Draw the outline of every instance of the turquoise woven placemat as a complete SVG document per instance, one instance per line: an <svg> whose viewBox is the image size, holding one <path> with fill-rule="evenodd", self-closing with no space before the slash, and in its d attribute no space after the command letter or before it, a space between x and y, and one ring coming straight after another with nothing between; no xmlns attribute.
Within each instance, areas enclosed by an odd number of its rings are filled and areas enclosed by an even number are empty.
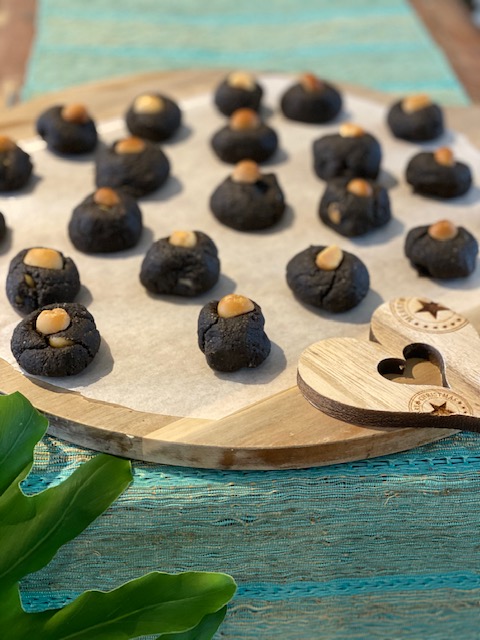
<svg viewBox="0 0 480 640"><path fill-rule="evenodd" d="M480 436L461 434L404 454L374 460L302 471L245 473L195 470L136 463L134 483L109 511L76 540L65 547L47 568L23 582L25 608L37 610L67 601L86 588L110 588L149 571L214 570L231 572L240 586L218 638L233 640L373 640L445 640L458 633L465 640L477 640L480 614L480 546L477 539L480 509ZM344 0L340 2L286 0L200 3L190 0L96 0L95 4L76 0L40 0L37 31L24 93L25 97L92 80L149 70L216 67L284 71L310 70L329 78L398 93L427 91L443 103L463 104L467 97L443 57L412 12L408 2L401 0ZM38 448L37 462L26 489L35 492L61 479L93 453L47 437Z"/></svg>
<svg viewBox="0 0 480 640"><path fill-rule="evenodd" d="M274 0L263 3L253 0L238 2L215 0L200 3L196 0L100 0L90 3L79 0L39 0L38 29L24 92L25 97L93 80L150 70L220 67L225 68L247 68L272 71L311 71L338 81L353 82L385 91L400 93L426 91L443 103L465 104L466 97L443 55L433 43L406 0L343 0L332 3L325 0Z"/></svg>
<svg viewBox="0 0 480 640"><path fill-rule="evenodd" d="M79 538L63 548L50 566L23 582L25 604L29 610L60 605L88 587L108 589L151 570L179 571L196 569L229 571L240 586L218 638L238 639L337 640L446 640L458 632L464 640L478 640L480 612L480 547L478 539L480 504L480 438L471 434L460 434L400 455L316 469L284 472L231 472L195 470L135 463L135 481L119 500ZM69 474L92 453L47 437L40 447L26 491L37 491Z"/></svg>

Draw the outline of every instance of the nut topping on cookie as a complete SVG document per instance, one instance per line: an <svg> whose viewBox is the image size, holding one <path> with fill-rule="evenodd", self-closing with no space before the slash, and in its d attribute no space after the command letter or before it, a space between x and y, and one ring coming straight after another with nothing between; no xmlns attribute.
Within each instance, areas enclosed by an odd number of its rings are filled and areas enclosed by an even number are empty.
<svg viewBox="0 0 480 640"><path fill-rule="evenodd" d="M231 318L248 313L254 310L254 303L248 298L238 294L229 294L225 296L218 302L217 309L218 316L224 318Z"/></svg>
<svg viewBox="0 0 480 640"><path fill-rule="evenodd" d="M356 178L349 181L346 187L347 191L359 197L369 197L373 195L373 190L370 184L365 180L360 178Z"/></svg>
<svg viewBox="0 0 480 640"><path fill-rule="evenodd" d="M306 73L301 75L299 80L300 84L305 91L311 93L321 91L324 85L321 80L311 73Z"/></svg>
<svg viewBox="0 0 480 640"><path fill-rule="evenodd" d="M434 158L437 163L444 166L453 166L455 163L454 155L451 149L447 147L439 147L434 153Z"/></svg>
<svg viewBox="0 0 480 640"><path fill-rule="evenodd" d="M235 110L230 119L230 125L231 129L236 130L251 130L255 129L259 127L261 122L259 117L257 113L252 109L246 108L242 108Z"/></svg>
<svg viewBox="0 0 480 640"><path fill-rule="evenodd" d="M316 255L315 262L316 266L320 269L330 271L337 269L341 263L343 259L343 251L336 245L330 245L322 250Z"/></svg>
<svg viewBox="0 0 480 640"><path fill-rule="evenodd" d="M60 253L54 249L44 248L33 248L28 250L23 259L24 264L28 266L59 270L63 268L63 259Z"/></svg>
<svg viewBox="0 0 480 640"><path fill-rule="evenodd" d="M71 104L63 107L61 111L61 116L63 120L72 123L81 124L85 124L90 118L89 114L85 106L81 104Z"/></svg>
<svg viewBox="0 0 480 640"><path fill-rule="evenodd" d="M441 220L431 225L428 229L428 235L433 239L439 241L447 241L455 238L458 233L458 229L451 221L447 220Z"/></svg>
<svg viewBox="0 0 480 640"><path fill-rule="evenodd" d="M130 136L119 141L115 145L115 152L119 154L138 154L145 150L146 144L143 140L139 138L134 136Z"/></svg>
<svg viewBox="0 0 480 640"><path fill-rule="evenodd" d="M401 104L403 111L410 114L425 108L432 104L431 100L429 96L425 94L417 94L406 97L402 100Z"/></svg>
<svg viewBox="0 0 480 640"><path fill-rule="evenodd" d="M194 231L190 231L180 230L176 230L170 235L168 240L171 245L184 247L191 248L197 245L197 237Z"/></svg>
<svg viewBox="0 0 480 640"><path fill-rule="evenodd" d="M148 94L138 96L134 101L133 106L133 111L138 114L153 114L161 112L165 107L165 102L160 96Z"/></svg>
<svg viewBox="0 0 480 640"><path fill-rule="evenodd" d="M109 208L119 204L120 203L120 199L116 191L108 187L100 187L94 194L93 199L96 204Z"/></svg>
<svg viewBox="0 0 480 640"><path fill-rule="evenodd" d="M229 74L227 78L227 84L232 87L249 91L253 91L256 85L254 76L248 72L242 71L236 71Z"/></svg>
<svg viewBox="0 0 480 640"><path fill-rule="evenodd" d="M344 123L340 126L339 130L340 136L345 138L356 137L360 137L365 135L365 130L360 126L353 123L347 122L349 123Z"/></svg>
<svg viewBox="0 0 480 640"><path fill-rule="evenodd" d="M261 173L257 163L251 160L242 160L236 164L231 176L233 181L239 183L246 183L253 184L257 182L261 177Z"/></svg>
<svg viewBox="0 0 480 640"><path fill-rule="evenodd" d="M0 135L0 153L4 153L5 152L10 151L15 148L15 144L13 140L7 136L3 135Z"/></svg>
<svg viewBox="0 0 480 640"><path fill-rule="evenodd" d="M54 308L41 311L36 320L36 331L44 335L50 335L65 330L70 325L71 319L67 312L61 308Z"/></svg>

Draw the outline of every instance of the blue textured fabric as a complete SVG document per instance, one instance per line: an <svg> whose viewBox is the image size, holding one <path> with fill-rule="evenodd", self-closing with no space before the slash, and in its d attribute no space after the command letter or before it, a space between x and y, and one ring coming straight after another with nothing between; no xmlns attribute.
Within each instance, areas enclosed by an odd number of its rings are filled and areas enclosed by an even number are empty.
<svg viewBox="0 0 480 640"><path fill-rule="evenodd" d="M458 633L465 640L480 638L480 546L478 539L480 504L480 436L461 433L448 439L396 456L301 471L265 472L235 472L205 471L136 463L134 482L113 506L77 539L64 547L49 566L22 582L24 605L29 611L59 606L87 588L109 589L149 571L209 570L231 572L240 586L218 639L347 640L445 640ZM425 90L445 103L465 103L465 94L442 55L413 14L407 0L345 0L333 3L322 0L287 0L197 3L192 0L140 0L134 3L124 0L39 0L37 39L33 50L25 90L26 97L86 81L138 71L195 67L235 67L281 71L311 70L326 77L399 93ZM93 453L47 437L37 448L36 464L24 488L33 493L62 480Z"/></svg>
<svg viewBox="0 0 480 640"><path fill-rule="evenodd" d="M333 3L322 0L272 0L267 3L245 0L241 3L221 0L199 3L195 0L140 0L134 3L129 0L97 0L91 4L81 0L39 0L38 31L24 91L24 97L92 80L150 70L192 68L248 68L266 71L311 71L336 81L353 82L381 90L399 93L426 91L443 103L466 103L466 96L443 55L432 42L406 0L343 0Z"/></svg>
<svg viewBox="0 0 480 640"><path fill-rule="evenodd" d="M461 631L465 640L477 639L480 613L480 549L477 538L480 508L480 436L463 433L403 454L329 467L285 472L230 472L197 470L136 463L134 482L118 501L79 538L64 547L48 567L25 580L22 586L26 609L37 610L65 603L87 588L109 589L151 570L221 570L233 574L240 586L218 638L257 638L318 639L377 638L445 640L452 633ZM35 467L24 488L28 494L60 481L93 453L47 437L38 448Z"/></svg>

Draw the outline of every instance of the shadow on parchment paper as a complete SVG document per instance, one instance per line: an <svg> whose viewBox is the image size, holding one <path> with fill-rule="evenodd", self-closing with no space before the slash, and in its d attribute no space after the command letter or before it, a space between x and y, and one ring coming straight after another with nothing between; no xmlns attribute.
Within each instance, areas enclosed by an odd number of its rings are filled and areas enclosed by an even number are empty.
<svg viewBox="0 0 480 640"><path fill-rule="evenodd" d="M438 205L438 219L440 220L444 214L442 212L442 206L453 207L463 207L476 204L480 201L480 189L477 185L472 185L468 192L463 195L458 197L445 199L446 198L436 198L432 196L426 196L422 194L414 192L414 195L423 201L436 202ZM443 217L447 217L447 214Z"/></svg>
<svg viewBox="0 0 480 640"><path fill-rule="evenodd" d="M369 247L367 246L382 244L397 236L404 234L405 225L401 221L396 218L392 218L387 224L380 228L373 230L362 236L353 237L349 238L350 241L358 246Z"/></svg>
<svg viewBox="0 0 480 640"><path fill-rule="evenodd" d="M176 131L174 135L170 138L161 142L160 145L167 147L174 146L178 143L180 143L188 139L192 135L193 131L192 127L186 124L181 124L180 128Z"/></svg>
<svg viewBox="0 0 480 640"><path fill-rule="evenodd" d="M88 308L88 306L93 302L93 297L89 288L82 284L79 293L75 299L75 303L79 303Z"/></svg>
<svg viewBox="0 0 480 640"><path fill-rule="evenodd" d="M13 232L11 228L7 226L6 228L6 232L4 237L0 244L0 255L6 254L10 251L12 244Z"/></svg>
<svg viewBox="0 0 480 640"><path fill-rule="evenodd" d="M6 192L2 192L2 196L7 199L11 197L20 198L23 196L27 196L33 193L38 186L40 182L44 179L43 176L33 173L30 177L26 185L19 189L14 190ZM5 213L4 211L1 212Z"/></svg>
<svg viewBox="0 0 480 640"><path fill-rule="evenodd" d="M350 310L338 313L333 313L322 310L303 302L295 295L295 300L305 309L321 318L333 320L338 323L361 324L369 323L372 315L376 308L385 301L377 291L370 289L365 297L357 306Z"/></svg>
<svg viewBox="0 0 480 640"><path fill-rule="evenodd" d="M119 260L121 261L131 256L144 255L151 245L153 243L154 237L153 231L148 227L143 227L142 234L138 244L133 247L132 248L120 251L99 253L88 253L88 257L94 259L99 259L103 263L108 260L114 261Z"/></svg>
<svg viewBox="0 0 480 640"><path fill-rule="evenodd" d="M212 300L218 300L224 296L235 291L237 286L236 281L224 274L220 274L218 282L208 291L200 295L189 297L164 294L156 294L149 291L144 292L152 299L161 301L172 304L176 306L192 306L203 307L204 305Z"/></svg>
<svg viewBox="0 0 480 640"><path fill-rule="evenodd" d="M378 179L379 184L384 187L387 191L397 186L399 183L398 179L389 171L385 169L381 169Z"/></svg>
<svg viewBox="0 0 480 640"><path fill-rule="evenodd" d="M286 358L283 350L275 343L271 341L271 352L264 362L257 369L242 369L236 372L226 373L214 371L215 376L220 379L247 385L256 385L267 384L273 380L286 368L287 364Z"/></svg>
<svg viewBox="0 0 480 640"><path fill-rule="evenodd" d="M288 161L289 157L288 153L283 148L279 147L271 157L267 160L263 162L259 163L261 168L265 167L265 168L278 165L284 163Z"/></svg>
<svg viewBox="0 0 480 640"><path fill-rule="evenodd" d="M158 189L154 192L144 197L140 198L140 202L162 202L167 201L176 196L183 190L183 184L176 176L170 175L165 183Z"/></svg>

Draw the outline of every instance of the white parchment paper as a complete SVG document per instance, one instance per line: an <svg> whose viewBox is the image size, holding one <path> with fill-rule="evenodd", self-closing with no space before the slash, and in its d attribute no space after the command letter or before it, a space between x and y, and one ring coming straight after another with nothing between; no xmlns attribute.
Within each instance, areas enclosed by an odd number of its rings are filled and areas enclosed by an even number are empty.
<svg viewBox="0 0 480 640"><path fill-rule="evenodd" d="M0 249L0 268L4 284L10 260L21 249L32 246L50 246L75 259L83 285L78 301L88 306L102 335L101 351L86 371L76 377L48 380L54 384L80 392L85 396L155 413L217 419L295 384L297 359L303 348L324 337L365 334L369 319L376 306L395 296L426 296L461 311L477 304L480 269L467 279L441 282L419 277L403 254L404 236L411 227L448 218L480 237L480 190L476 185L465 197L443 203L413 195L404 180L405 163L422 147L393 139L384 124L386 106L351 95L345 97L345 119L358 123L380 139L384 154L382 180L389 188L394 219L385 228L358 239L348 240L325 227L318 219L317 208L325 184L312 173L312 140L339 129L337 124L318 126L290 123L277 112L279 97L291 80L271 75L260 79L266 90L266 103L272 111L270 123L279 132L281 151L263 169L276 172L289 204L284 222L265 232L241 233L222 226L210 213L208 203L211 192L233 169L217 160L209 146L210 135L224 123L207 94L183 101L184 128L175 141L163 146L172 163L172 176L161 190L140 202L145 228L141 243L135 249L112 256L89 256L76 251L68 238L67 227L72 210L94 187L93 157L69 161L50 154L39 139L22 143L35 163L35 178L28 192L0 198L0 205L11 233ZM209 369L197 344L196 327L199 310L206 302L234 291L250 297L261 305L266 319L266 330L273 344L271 355L260 368L221 375ZM371 275L371 291L356 309L340 315L327 314L302 305L293 296L285 281L285 266L291 257L311 244L336 244L364 260ZM152 242L176 229L198 229L210 234L218 246L223 272L217 287L196 299L152 296L143 289L138 279L142 259ZM450 145L458 158L472 166L475 184L479 184L480 154L464 137L449 130L442 139L422 148ZM8 302L2 285L0 311L0 356L18 368L10 351L10 336L20 318ZM125 134L123 123L118 120L99 124L100 135L108 142Z"/></svg>

